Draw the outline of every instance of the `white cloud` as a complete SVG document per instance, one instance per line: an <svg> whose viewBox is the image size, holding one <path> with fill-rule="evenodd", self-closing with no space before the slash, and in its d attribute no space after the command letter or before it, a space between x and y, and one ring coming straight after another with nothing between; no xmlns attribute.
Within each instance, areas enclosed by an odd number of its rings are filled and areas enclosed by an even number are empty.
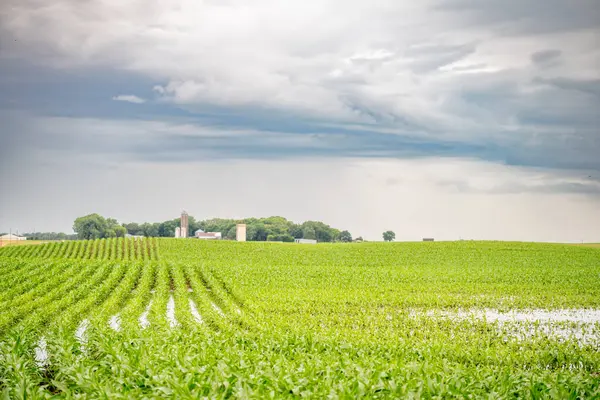
<svg viewBox="0 0 600 400"><path fill-rule="evenodd" d="M519 114L519 107L506 98L499 110L489 109L484 112L474 103L458 108L453 105L462 102L465 89L477 87L481 95L503 98L497 91L507 86L525 94L535 89L533 78L566 77L583 80L600 78L596 60L600 53L596 43L598 28L590 24L594 2L582 2L580 7L565 7L555 2L556 12L535 0L512 2L418 1L385 1L374 8L369 1L255 1L250 4L240 1L217 2L188 0L170 1L165 0L116 2L58 0L49 7L39 7L36 1L13 0L13 7L5 7L2 21L8 34L5 45L7 54L30 56L34 54L59 67L90 65L124 69L148 76L157 81L156 92L163 100L190 106L208 103L224 106L253 106L292 111L304 116L358 122L409 120L439 135L461 135L473 138L487 132L502 130ZM563 59L540 70L531 61L531 54L549 50L560 51ZM524 97L522 101L535 106L537 99ZM528 130L518 125L517 133Z"/></svg>
<svg viewBox="0 0 600 400"><path fill-rule="evenodd" d="M120 95L112 97L112 100L119 101L129 102L131 103L140 104L145 103L146 100L134 95Z"/></svg>

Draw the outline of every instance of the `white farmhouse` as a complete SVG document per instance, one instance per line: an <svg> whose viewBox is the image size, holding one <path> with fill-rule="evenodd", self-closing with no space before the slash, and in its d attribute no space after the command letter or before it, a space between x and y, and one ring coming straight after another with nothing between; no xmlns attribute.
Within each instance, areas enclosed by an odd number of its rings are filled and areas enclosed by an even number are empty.
<svg viewBox="0 0 600 400"><path fill-rule="evenodd" d="M0 236L0 241L15 241L26 240L26 237L14 235L15 234L7 234Z"/></svg>
<svg viewBox="0 0 600 400"><path fill-rule="evenodd" d="M295 243L306 244L317 244L317 240L311 239L306 239L300 238L302 239L295 239Z"/></svg>
<svg viewBox="0 0 600 400"><path fill-rule="evenodd" d="M219 240L223 237L222 236L221 232L204 232L203 230L199 229L195 232L195 238L199 239L208 240Z"/></svg>

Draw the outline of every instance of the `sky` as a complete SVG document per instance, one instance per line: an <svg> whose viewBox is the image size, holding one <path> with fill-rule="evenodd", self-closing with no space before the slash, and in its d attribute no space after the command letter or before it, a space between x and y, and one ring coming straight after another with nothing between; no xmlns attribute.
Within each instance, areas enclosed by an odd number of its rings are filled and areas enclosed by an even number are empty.
<svg viewBox="0 0 600 400"><path fill-rule="evenodd" d="M395 230L397 240L418 240L422 238L576 242L600 242L600 3L596 0L381 0L257 1L225 0L4 0L0 6L0 231L71 231L74 218L96 212L123 222L155 222L176 218L183 208L197 218L236 218L279 215L295 221L319 220L369 240L381 240L382 231Z"/></svg>

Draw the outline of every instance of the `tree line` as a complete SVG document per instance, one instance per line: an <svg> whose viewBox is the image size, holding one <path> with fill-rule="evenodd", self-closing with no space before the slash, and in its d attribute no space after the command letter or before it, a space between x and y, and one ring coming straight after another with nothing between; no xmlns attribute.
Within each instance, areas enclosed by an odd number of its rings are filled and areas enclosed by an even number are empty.
<svg viewBox="0 0 600 400"><path fill-rule="evenodd" d="M240 223L247 224L247 241L273 241L292 242L296 239L312 239L322 242L342 242L363 241L362 237L353 238L347 230L339 230L319 221L308 221L298 224L278 216L263 218L249 218L237 220L216 218L198 221L192 216L188 216L188 236L193 237L196 230L200 229L206 232L220 232L223 238L232 240L236 239L236 225ZM98 214L90 214L76 219L73 226L74 234L67 234L59 232L38 232L21 234L29 240L61 240L94 239L118 237L123 237L127 234L138 236L153 237L173 237L176 228L180 226L180 218L154 223L138 223L134 222L119 224L117 220L112 218L106 218ZM395 240L395 232L387 231L383 233L384 241L390 242Z"/></svg>
<svg viewBox="0 0 600 400"><path fill-rule="evenodd" d="M78 240L78 234L68 234L61 232L32 232L30 233L25 233L21 235L27 238L27 240L46 240L50 241L55 240Z"/></svg>
<svg viewBox="0 0 600 400"><path fill-rule="evenodd" d="M273 241L292 242L296 239L314 239L320 242L350 242L354 239L348 230L339 230L319 221L307 221L298 224L279 216L263 218L228 219L216 218L204 220L197 220L192 216L188 216L188 236L193 237L198 228L206 232L220 232L223 238L232 240L236 238L236 225L241 223L246 224L247 236L247 241ZM101 216L97 214L90 214L76 219L74 223L73 228L79 239L92 239L116 237L122 237L126 234L150 237L173 237L176 228L180 226L180 218L154 223L140 223L132 222L120 224L114 219Z"/></svg>

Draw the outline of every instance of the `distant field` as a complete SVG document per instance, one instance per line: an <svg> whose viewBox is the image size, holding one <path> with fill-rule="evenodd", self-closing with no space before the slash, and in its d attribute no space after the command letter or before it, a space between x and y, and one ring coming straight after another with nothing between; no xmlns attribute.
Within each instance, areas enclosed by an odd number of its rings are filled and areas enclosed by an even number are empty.
<svg viewBox="0 0 600 400"><path fill-rule="evenodd" d="M32 245L46 243L49 241L26 240L20 240L18 241L0 241L0 247L9 246L15 246Z"/></svg>
<svg viewBox="0 0 600 400"><path fill-rule="evenodd" d="M600 243L584 243L582 244L576 244L576 246L588 247L599 248L600 248Z"/></svg>
<svg viewBox="0 0 600 400"><path fill-rule="evenodd" d="M110 239L0 248L0 376L0 392L7 398L166 398L596 398L600 398L600 250L570 245L493 242L470 242L326 244L317 245L216 242L180 239Z"/></svg>

